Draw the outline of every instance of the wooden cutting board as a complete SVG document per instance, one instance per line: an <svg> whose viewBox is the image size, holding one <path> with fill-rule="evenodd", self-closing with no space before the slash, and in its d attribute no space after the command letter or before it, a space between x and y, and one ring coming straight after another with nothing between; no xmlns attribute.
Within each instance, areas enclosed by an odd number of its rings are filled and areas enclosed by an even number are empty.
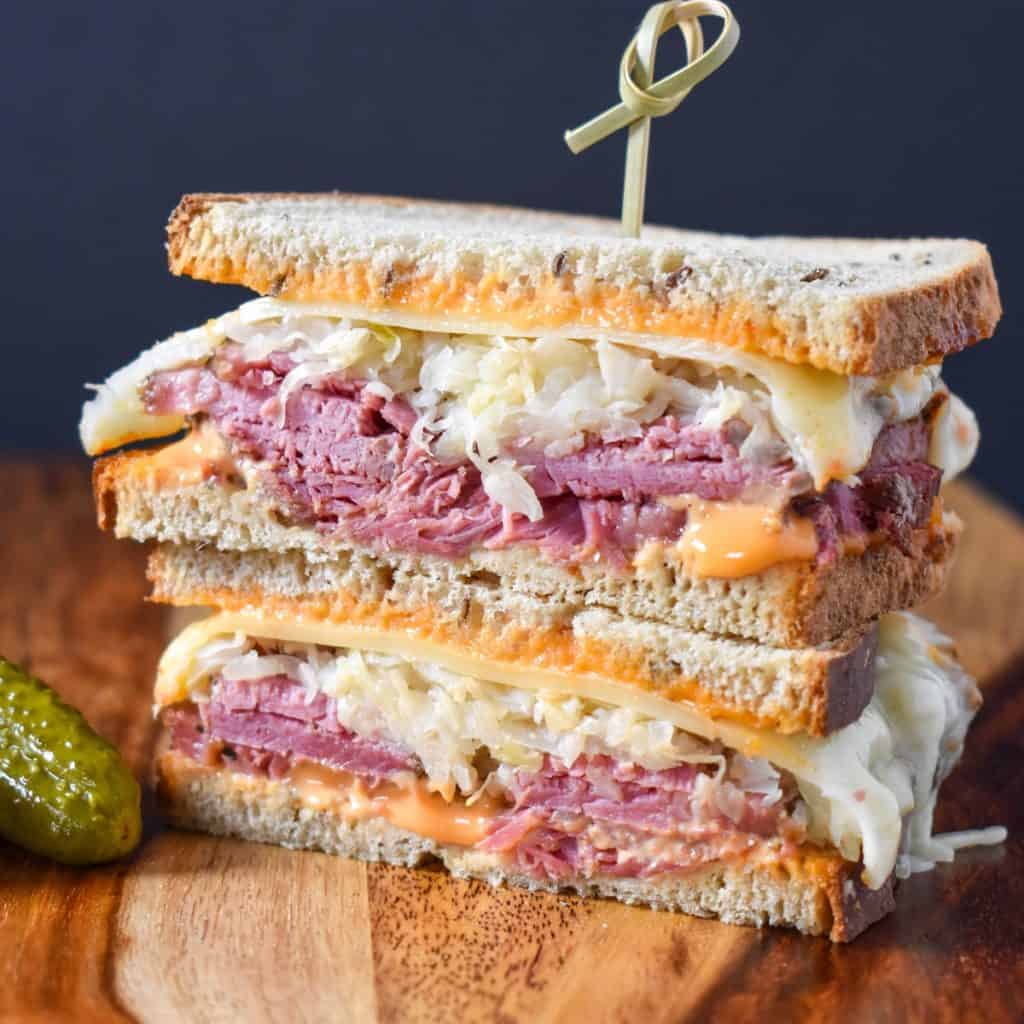
<svg viewBox="0 0 1024 1024"><path fill-rule="evenodd" d="M976 851L902 885L897 912L847 948L774 930L753 930L608 903L510 891L450 879L440 871L388 868L165 830L149 801L145 842L129 863L89 871L57 867L0 844L0 1021L587 1021L929 1021L1012 1021L1024 1018L1024 704L1024 525L967 484L951 487L951 502L970 524L952 586L929 612L958 639L966 665L981 678L988 701L969 739L964 762L944 791L937 822L942 829L1004 823L1012 835L1003 848ZM154 667L169 630L168 611L145 603L144 551L96 531L85 472L79 463L2 463L8 495L0 504L0 651L48 680L124 751L142 776L151 752L150 690Z"/></svg>

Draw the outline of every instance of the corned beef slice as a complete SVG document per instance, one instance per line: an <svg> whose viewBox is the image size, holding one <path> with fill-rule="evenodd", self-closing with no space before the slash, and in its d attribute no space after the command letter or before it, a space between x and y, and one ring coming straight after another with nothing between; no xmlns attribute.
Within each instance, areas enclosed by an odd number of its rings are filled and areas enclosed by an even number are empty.
<svg viewBox="0 0 1024 1024"><path fill-rule="evenodd" d="M745 427L736 420L714 431L668 416L647 427L638 438L606 442L594 437L578 452L551 458L527 443L515 447L514 454L542 502L544 517L536 523L507 514L485 494L478 469L468 461L443 464L410 440L416 414L400 397L387 402L358 383L333 376L291 394L283 418L277 392L292 363L280 353L257 365L240 362L236 347L226 346L212 366L157 373L148 381L146 399L150 411L207 415L236 453L253 459L265 469L268 484L291 517L384 548L459 557L475 547L532 543L555 559L570 560L602 555L620 566L646 539L676 539L686 522L686 512L667 508L658 497L685 494L712 501L738 500L749 490L775 490L795 498L794 510L815 520L820 543L819 560L835 559L843 536L859 537L880 531L908 550L913 529L926 524L941 474L926 462L929 436L928 415L883 429L858 487L832 483L821 496L810 491L810 481L787 461L762 466L739 456Z"/></svg>
<svg viewBox="0 0 1024 1024"><path fill-rule="evenodd" d="M731 810L732 817L717 809L710 812L695 799L698 780L712 770L710 766L683 765L657 772L602 756L580 757L571 767L548 756L540 772L517 772L512 790L516 805L480 845L482 849L512 854L522 872L539 879L562 880L576 873L633 877L685 870L748 852L759 840L796 835L798 828L788 818L785 801L746 793Z"/></svg>
<svg viewBox="0 0 1024 1024"><path fill-rule="evenodd" d="M734 791L725 810L700 803L697 793L699 780L715 770L713 765L686 764L656 772L605 756L581 756L570 766L549 756L538 771L517 770L505 796L509 809L496 817L489 834L476 848L508 856L521 871L540 880L606 875L641 877L670 872L677 873L750 852L760 841L802 839L802 826L794 824L787 813L788 800ZM335 702L321 694L310 700L302 685L287 677L277 676L256 680L215 680L207 703L166 708L162 714L174 749L204 764L281 779L296 762L311 761L351 773L373 785L402 773L421 771L414 755L386 736L360 736L337 724Z"/></svg>
<svg viewBox="0 0 1024 1024"><path fill-rule="evenodd" d="M683 422L676 416L666 416L647 427L640 438L610 442L593 440L580 451L566 456L548 457L541 451L519 448L514 455L520 465L536 467L530 480L539 497L569 493L581 498L619 498L631 503L658 496L694 494L705 500L727 501L739 498L749 487L795 489L806 483L788 462L772 466L756 465L741 458L738 450L745 434L742 424L734 420L721 429L711 430Z"/></svg>
<svg viewBox="0 0 1024 1024"><path fill-rule="evenodd" d="M312 760L335 769L377 779L401 772L418 770L418 762L407 750L385 738L359 736L339 725L335 701L320 693L308 701L305 689L284 675L242 682L219 679L213 687L209 701L200 705L197 721L190 721L188 713L175 709L172 728L180 731L181 745L173 738L176 748L200 760L208 760L206 747L212 743L226 747L236 756L255 750L284 760L274 761L272 775L277 776L296 758ZM250 765L250 759L245 758L242 767Z"/></svg>

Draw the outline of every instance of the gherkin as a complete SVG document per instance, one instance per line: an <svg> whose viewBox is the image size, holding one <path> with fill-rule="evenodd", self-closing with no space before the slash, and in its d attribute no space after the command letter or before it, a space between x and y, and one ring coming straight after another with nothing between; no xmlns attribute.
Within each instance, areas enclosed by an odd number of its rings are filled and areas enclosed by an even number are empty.
<svg viewBox="0 0 1024 1024"><path fill-rule="evenodd" d="M137 845L141 830L140 793L138 783L115 747L94 733L80 712L63 703L49 687L7 660L0 657L0 835L15 844L62 863L77 865L98 863L124 856Z"/></svg>

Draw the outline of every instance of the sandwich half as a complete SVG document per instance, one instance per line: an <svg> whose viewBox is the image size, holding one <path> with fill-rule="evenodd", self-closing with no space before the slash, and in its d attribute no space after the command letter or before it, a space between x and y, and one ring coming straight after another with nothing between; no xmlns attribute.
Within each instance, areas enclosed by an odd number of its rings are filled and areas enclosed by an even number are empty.
<svg viewBox="0 0 1024 1024"><path fill-rule="evenodd" d="M648 228L641 240L623 239L609 221L366 196L189 195L170 218L167 243L173 272L250 287L262 296L156 345L97 387L81 418L101 527L153 545L148 567L155 601L217 610L170 643L157 677L158 787L172 820L183 827L406 865L437 858L458 876L605 896L749 924L783 924L842 942L892 909L895 880L1000 832L932 836L936 791L958 757L980 696L940 633L905 610L937 592L948 574L960 529L939 488L968 465L978 444L975 416L941 381L941 359L992 334L1001 310L988 252L976 242L755 239Z"/></svg>
<svg viewBox="0 0 1024 1024"><path fill-rule="evenodd" d="M608 222L488 208L344 196L186 196L168 226L171 269L209 280L245 284L269 295L155 346L109 379L85 408L80 432L87 451L97 455L135 441L189 432L176 446L117 454L97 463L95 482L101 525L127 537L282 556L310 595L349 574L419 579L424 590L467 601L482 587L504 604L543 601L568 616L594 606L620 616L783 646L816 646L861 632L882 612L911 606L936 591L948 570L960 524L943 509L938 487L970 462L978 438L973 414L941 383L941 357L991 334L1001 310L985 247L965 241L868 242L750 239L650 228L641 241L619 238Z"/></svg>
<svg viewBox="0 0 1024 1024"><path fill-rule="evenodd" d="M181 827L404 865L438 858L453 874L538 889L571 890L746 924L784 925L845 942L892 909L894 880L952 857L959 845L995 837L980 833L934 837L931 824L937 789L959 757L968 724L980 703L978 691L953 658L948 640L923 620L898 612L882 618L872 701L854 722L825 739L787 735L706 716L688 703L592 674L572 673L408 637L399 631L252 614L220 613L187 628L168 648L160 665L155 699L163 736L157 762L159 792L173 822Z"/></svg>

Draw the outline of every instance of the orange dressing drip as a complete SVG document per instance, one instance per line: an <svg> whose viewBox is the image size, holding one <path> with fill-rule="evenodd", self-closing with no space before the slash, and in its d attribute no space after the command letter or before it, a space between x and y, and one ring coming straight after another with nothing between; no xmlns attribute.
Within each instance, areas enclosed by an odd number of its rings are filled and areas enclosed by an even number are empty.
<svg viewBox="0 0 1024 1024"><path fill-rule="evenodd" d="M424 780L416 779L406 784L383 782L371 786L350 774L310 762L299 762L290 769L287 780L306 805L316 810L330 810L356 822L378 816L399 827L442 843L470 847L486 837L495 817L505 808L500 802L484 796L469 807L460 796L448 802L438 793L429 790Z"/></svg>
<svg viewBox="0 0 1024 1024"><path fill-rule="evenodd" d="M230 475L235 469L223 439L205 420L182 439L160 448L138 464L140 472L145 472L156 487L181 487L196 484L216 475Z"/></svg>
<svg viewBox="0 0 1024 1024"><path fill-rule="evenodd" d="M696 502L690 505L687 523L682 536L672 550L690 571L699 576L731 579L756 574L782 562L813 559L819 550L813 523L808 519L784 516L779 509L766 505L735 503Z"/></svg>

